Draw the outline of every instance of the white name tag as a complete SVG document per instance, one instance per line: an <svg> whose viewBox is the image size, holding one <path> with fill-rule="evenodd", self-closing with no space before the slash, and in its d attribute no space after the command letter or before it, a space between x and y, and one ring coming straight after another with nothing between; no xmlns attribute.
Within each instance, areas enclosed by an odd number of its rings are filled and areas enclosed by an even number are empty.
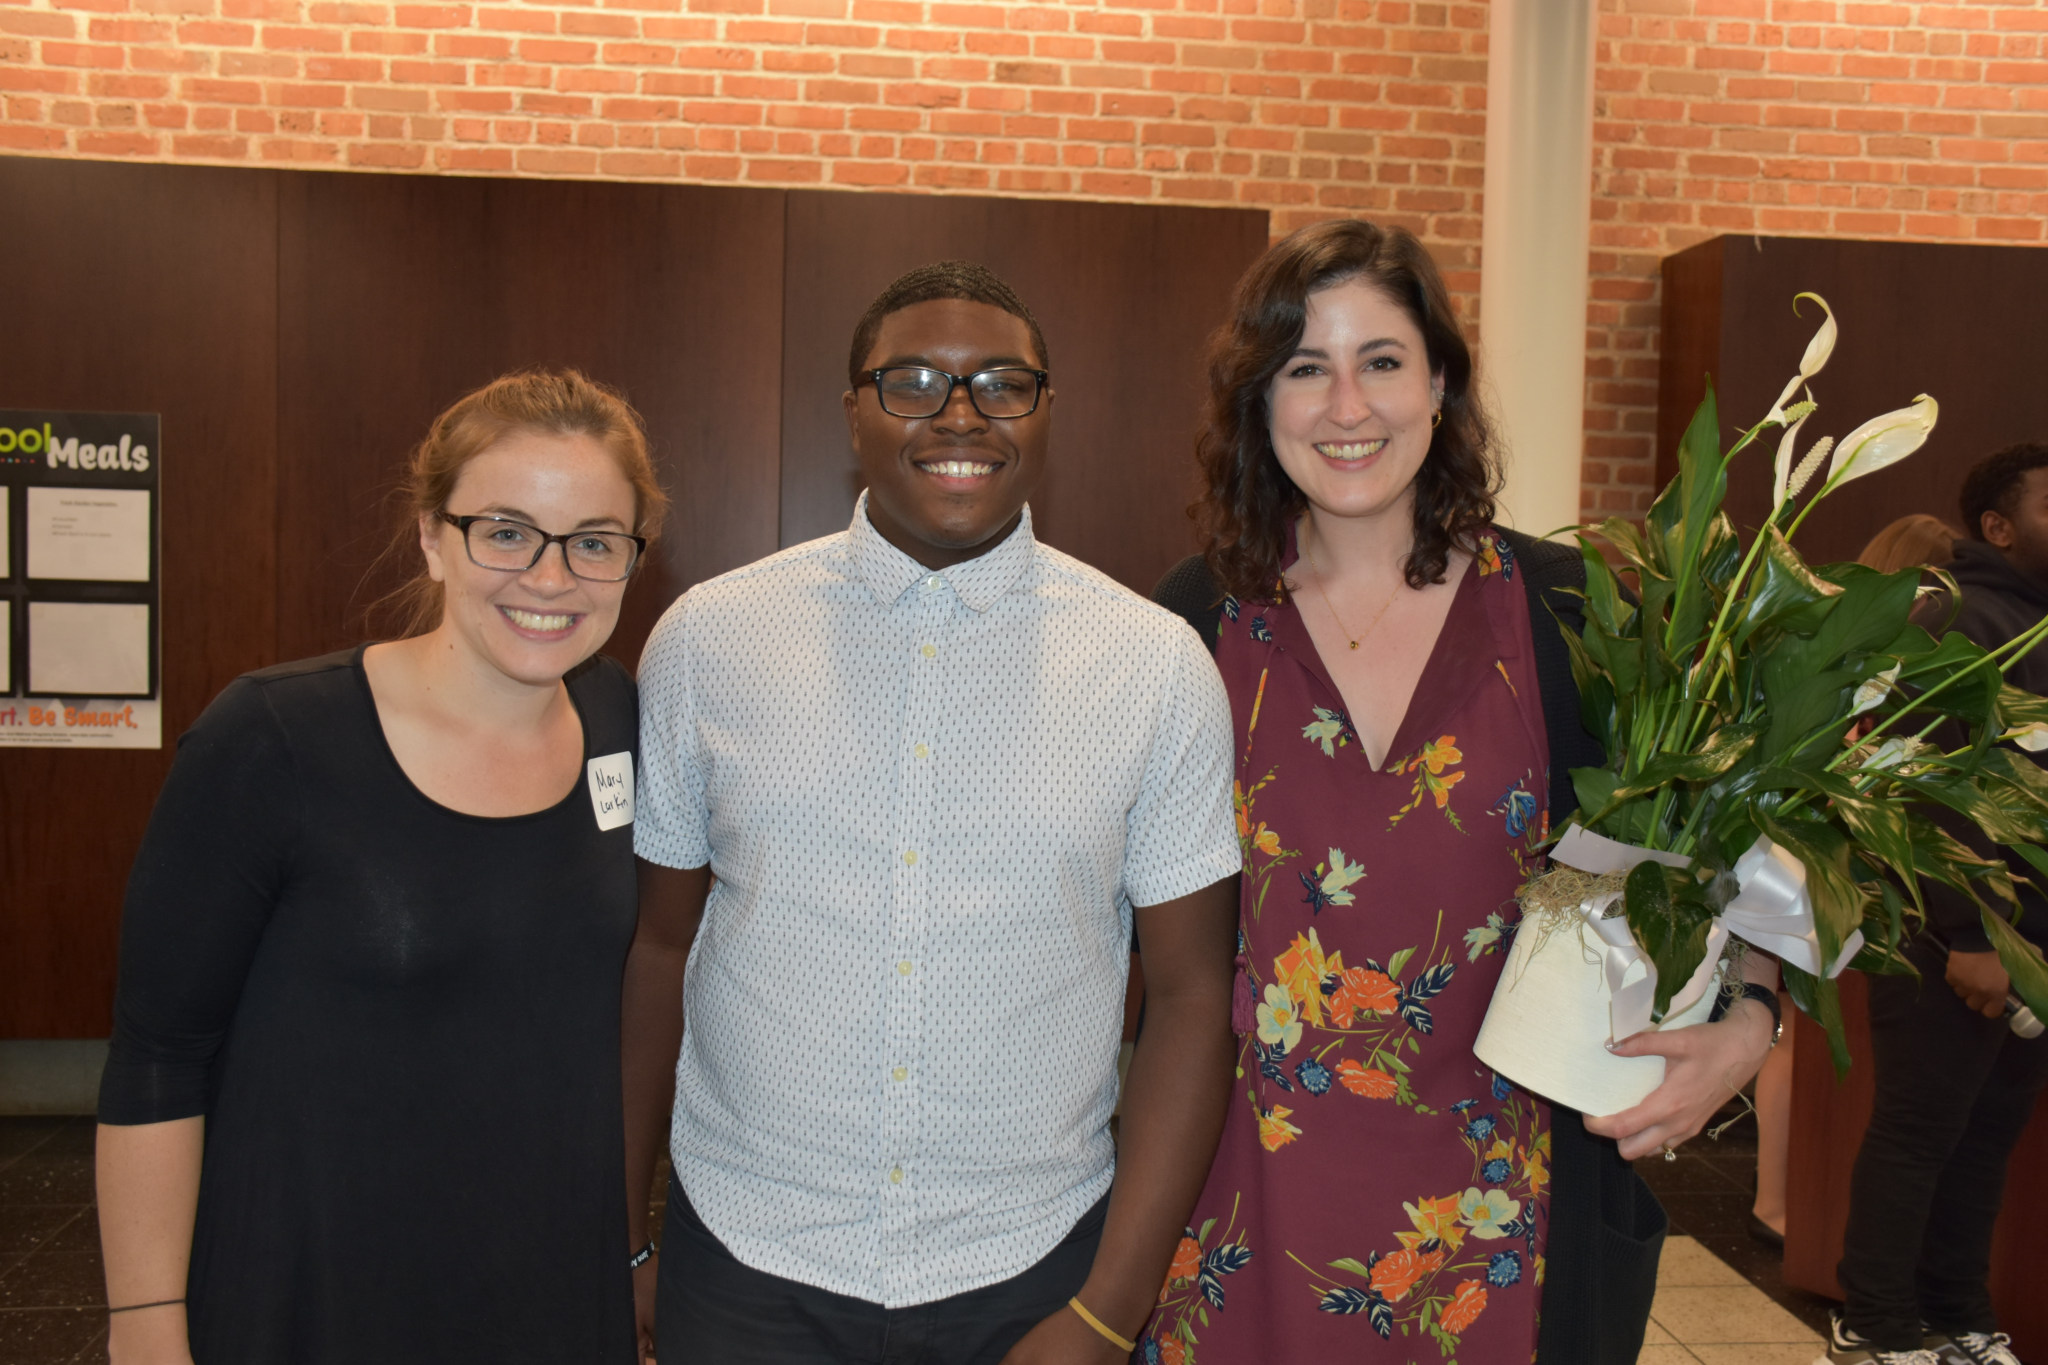
<svg viewBox="0 0 2048 1365"><path fill-rule="evenodd" d="M588 760L587 778L597 825L600 830L609 830L632 823L634 819L634 777L631 752L620 752Z"/></svg>

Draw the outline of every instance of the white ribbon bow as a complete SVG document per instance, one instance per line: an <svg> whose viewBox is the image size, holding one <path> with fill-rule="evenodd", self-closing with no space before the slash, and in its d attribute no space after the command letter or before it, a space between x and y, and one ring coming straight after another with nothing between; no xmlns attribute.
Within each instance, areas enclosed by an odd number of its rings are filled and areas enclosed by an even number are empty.
<svg viewBox="0 0 2048 1365"><path fill-rule="evenodd" d="M1710 984L1730 932L1810 973L1820 976L1823 966L1803 864L1794 854L1761 835L1733 868L1739 889L1713 923L1700 967L1673 997L1666 1017L1674 1017L1697 1002ZM1623 894L1617 891L1586 898L1577 909L1603 945L1603 966L1610 993L1612 1038L1621 1040L1650 1027L1658 978L1656 967L1635 942L1624 916L1606 917L1606 910ZM1574 823L1551 852L1553 861L1595 875L1629 871L1646 860L1685 869L1692 861L1680 855L1637 847L1591 833ZM1864 943L1860 931L1853 931L1836 960L1827 966L1825 976L1837 977ZM1630 980L1638 965L1644 974Z"/></svg>

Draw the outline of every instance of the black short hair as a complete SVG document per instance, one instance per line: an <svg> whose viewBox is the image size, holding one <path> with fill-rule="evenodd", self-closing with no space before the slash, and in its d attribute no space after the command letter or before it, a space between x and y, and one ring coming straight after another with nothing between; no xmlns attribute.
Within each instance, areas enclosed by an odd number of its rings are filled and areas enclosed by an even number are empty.
<svg viewBox="0 0 2048 1365"><path fill-rule="evenodd" d="M2002 449L1980 460L1967 474L1960 494L1959 505L1966 532L1973 540L1983 541L1982 519L1983 513L1995 511L2006 517L2013 515L2027 472L2048 466L2048 443L2023 442Z"/></svg>
<svg viewBox="0 0 2048 1365"><path fill-rule="evenodd" d="M964 300L987 304L1021 319L1026 324L1039 367L1050 369L1049 354L1038 322L1014 290L989 268L973 262L939 261L915 268L896 279L866 310L854 331L849 360L849 383L858 388L883 319L904 308L932 300Z"/></svg>

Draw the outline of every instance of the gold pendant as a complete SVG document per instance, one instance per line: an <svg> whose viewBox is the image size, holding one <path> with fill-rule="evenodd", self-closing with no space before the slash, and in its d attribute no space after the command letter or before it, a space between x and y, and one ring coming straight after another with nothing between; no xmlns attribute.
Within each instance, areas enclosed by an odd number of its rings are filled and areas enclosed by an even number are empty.
<svg viewBox="0 0 2048 1365"><path fill-rule="evenodd" d="M1359 648L1359 643L1356 639L1349 641L1349 648L1354 651Z"/></svg>

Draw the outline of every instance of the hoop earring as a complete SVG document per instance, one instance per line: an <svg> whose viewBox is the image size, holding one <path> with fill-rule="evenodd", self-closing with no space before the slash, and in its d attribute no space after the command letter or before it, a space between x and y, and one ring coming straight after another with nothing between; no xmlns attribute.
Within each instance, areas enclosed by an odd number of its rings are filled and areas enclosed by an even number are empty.
<svg viewBox="0 0 2048 1365"><path fill-rule="evenodd" d="M1433 430L1441 426L1443 418L1443 411L1439 408L1433 413L1432 428Z"/></svg>

